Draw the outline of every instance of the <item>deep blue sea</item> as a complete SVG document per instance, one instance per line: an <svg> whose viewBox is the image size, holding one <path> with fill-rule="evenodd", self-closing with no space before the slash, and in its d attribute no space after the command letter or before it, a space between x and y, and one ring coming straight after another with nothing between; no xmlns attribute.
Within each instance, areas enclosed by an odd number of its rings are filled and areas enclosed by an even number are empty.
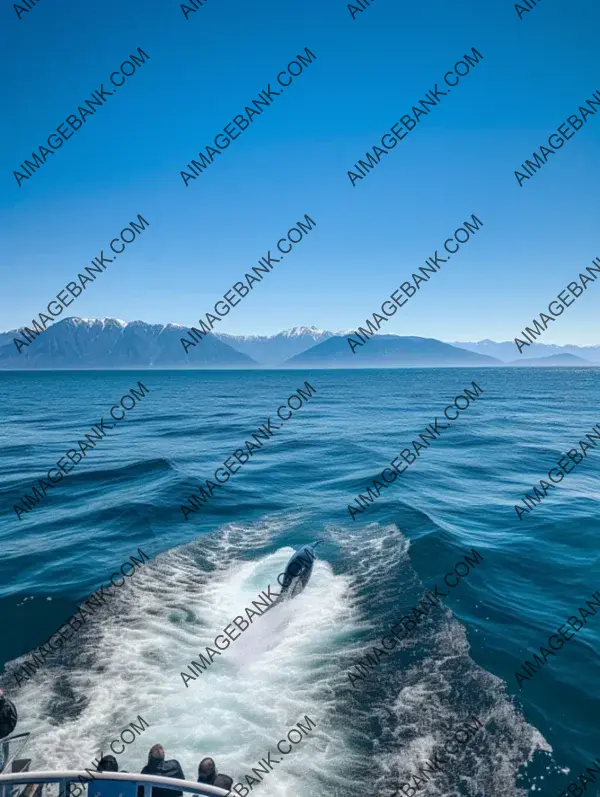
<svg viewBox="0 0 600 797"><path fill-rule="evenodd" d="M599 588L600 452L594 450L522 521L512 508L600 418L598 369L459 369L338 371L0 373L0 492L2 507L0 526L0 684L18 705L20 731L31 731L27 752L36 769L87 767L103 746L141 713L151 727L118 760L123 769L140 770L151 744L161 742L192 780L199 758L210 754L234 779L248 771L306 714L318 724L312 739L302 742L259 786L262 797L353 797L390 794L460 724L476 714L486 726L419 795L506 797L559 793L600 754L600 614L593 618L519 691L514 672ZM266 613L186 689L179 674L281 570L297 545L323 539L309 586L278 615ZM430 616L356 689L349 685L347 669L474 547L484 558ZM46 666L18 689L11 674L18 661L42 643L140 547L151 558ZM35 509L18 520L12 505L140 379L150 392ZM474 380L485 392L358 518L351 520L346 505ZM213 498L186 521L179 505L307 380L317 391ZM591 784L585 796L600 794Z"/></svg>

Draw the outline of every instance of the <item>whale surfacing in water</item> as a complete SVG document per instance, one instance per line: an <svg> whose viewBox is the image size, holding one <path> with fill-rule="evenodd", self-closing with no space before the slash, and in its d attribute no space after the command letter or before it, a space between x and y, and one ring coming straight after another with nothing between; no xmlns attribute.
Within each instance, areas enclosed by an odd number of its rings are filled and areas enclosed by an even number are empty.
<svg viewBox="0 0 600 797"><path fill-rule="evenodd" d="M286 566L284 573L277 578L282 589L277 599L273 605L292 599L302 592L309 582L312 572L313 566L316 556L314 549L321 542L318 542L313 545L307 544L298 549L291 557Z"/></svg>

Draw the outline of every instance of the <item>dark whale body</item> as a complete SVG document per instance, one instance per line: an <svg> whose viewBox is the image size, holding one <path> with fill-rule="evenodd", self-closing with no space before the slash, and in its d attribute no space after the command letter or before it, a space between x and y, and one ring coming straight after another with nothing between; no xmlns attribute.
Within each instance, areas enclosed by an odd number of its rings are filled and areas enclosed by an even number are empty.
<svg viewBox="0 0 600 797"><path fill-rule="evenodd" d="M283 574L279 574L278 581L281 587L281 591L277 599L272 605L276 605L284 601L292 599L302 592L309 582L312 572L313 566L316 556L314 549L319 543L312 545L305 545L299 548L292 556L288 562Z"/></svg>

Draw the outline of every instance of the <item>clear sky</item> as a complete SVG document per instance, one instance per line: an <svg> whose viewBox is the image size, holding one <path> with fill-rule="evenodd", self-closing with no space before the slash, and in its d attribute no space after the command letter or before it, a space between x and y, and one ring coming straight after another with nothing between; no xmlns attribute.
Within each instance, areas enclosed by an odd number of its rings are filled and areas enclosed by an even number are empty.
<svg viewBox="0 0 600 797"><path fill-rule="evenodd" d="M385 332L458 340L513 339L600 251L598 208L600 169L600 112L587 123L522 189L512 173L599 87L598 44L600 9L597 0L543 0L520 20L513 2L501 0L410 3L376 0L353 20L343 0L273 1L209 0L186 19L175 0L104 0L100 3L69 0L42 0L19 20L9 1L2 8L4 142L1 153L2 280L0 330L26 325L139 212L152 226L69 307L72 315L192 325L306 212L318 223L315 229L218 327L218 332L267 334L299 324L334 330L356 328L474 212L486 225L385 325ZM210 167L186 188L179 172L203 148L307 46L318 58ZM474 46L485 58L366 178L353 187L346 173L433 86ZM151 58L19 189L12 172L85 100L140 46ZM544 333L544 343L600 343L597 326L600 286L593 285Z"/></svg>

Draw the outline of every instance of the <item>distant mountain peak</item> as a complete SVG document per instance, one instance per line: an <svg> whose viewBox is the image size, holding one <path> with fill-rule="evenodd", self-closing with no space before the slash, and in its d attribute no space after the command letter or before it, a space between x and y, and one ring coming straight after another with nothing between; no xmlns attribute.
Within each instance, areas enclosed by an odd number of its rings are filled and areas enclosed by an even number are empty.
<svg viewBox="0 0 600 797"><path fill-rule="evenodd" d="M360 349L352 353L346 339L340 336L333 336L317 344L306 351L294 356L285 364L289 367L340 368L407 367L436 367L473 365L492 366L501 364L496 358L461 349L433 338L380 334L372 337L360 345Z"/></svg>
<svg viewBox="0 0 600 797"><path fill-rule="evenodd" d="M63 319L64 322L70 322L75 325L87 325L87 326L99 324L105 326L110 324L121 327L126 327L130 323L114 317L96 318L92 318L73 316Z"/></svg>
<svg viewBox="0 0 600 797"><path fill-rule="evenodd" d="M236 335L217 333L219 338L238 351L267 366L279 366L294 356L329 338L334 334L329 331L319 329L314 326L296 326L289 329L283 330L271 335Z"/></svg>
<svg viewBox="0 0 600 797"><path fill-rule="evenodd" d="M587 358L592 362L598 362L600 358L600 348L599 344L587 345L563 344L564 345L537 342L523 348L520 356L514 341L496 341L485 339L476 342L458 341L451 342L450 344L469 351L495 356L504 362L513 364L516 356L520 360L538 359L556 354L570 354Z"/></svg>
<svg viewBox="0 0 600 797"><path fill-rule="evenodd" d="M295 326L288 330L283 330L277 334L281 336L290 337L295 337L309 335L316 335L320 336L326 334L332 334L324 330L319 329L314 326L309 327L303 326Z"/></svg>

